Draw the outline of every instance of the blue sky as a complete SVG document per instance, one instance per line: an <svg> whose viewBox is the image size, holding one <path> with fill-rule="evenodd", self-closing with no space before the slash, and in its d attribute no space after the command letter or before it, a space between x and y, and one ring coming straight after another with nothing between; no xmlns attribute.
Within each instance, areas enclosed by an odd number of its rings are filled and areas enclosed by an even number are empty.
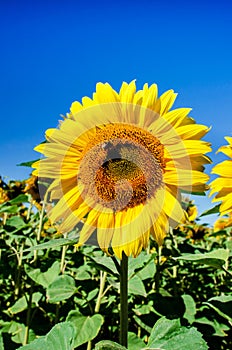
<svg viewBox="0 0 232 350"><path fill-rule="evenodd" d="M192 115L198 123L211 125L212 129L206 139L213 143L212 159L217 162L223 159L222 155L215 156L216 149L225 142L223 137L232 133L231 119L232 113L231 101L232 91L232 28L231 24L232 8L231 1L168 1L162 2L129 0L124 3L120 0L116 2L102 1L42 1L38 2L26 1L0 1L1 58L0 63L1 149L0 174L7 179L17 178L22 179L28 177L31 169L15 166L21 162L35 159L39 156L33 151L33 147L42 141L46 129L57 125L60 114L65 114L74 100L79 100L84 96L91 96L98 81L108 82L117 90L123 81L137 80L137 84L140 89L145 82L158 84L160 93L170 88L179 93L175 106L193 107ZM195 198L202 208L208 206L209 201Z"/></svg>

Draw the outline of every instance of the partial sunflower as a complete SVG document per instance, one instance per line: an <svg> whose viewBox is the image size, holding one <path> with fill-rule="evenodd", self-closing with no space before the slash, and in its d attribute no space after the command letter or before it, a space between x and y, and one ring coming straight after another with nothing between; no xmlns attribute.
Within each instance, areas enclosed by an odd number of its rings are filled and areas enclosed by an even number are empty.
<svg viewBox="0 0 232 350"><path fill-rule="evenodd" d="M217 202L222 201L219 209L222 216L232 211L232 137L224 137L228 143L228 145L223 146L218 149L217 153L221 151L223 153L231 159L223 161L212 168L212 173L220 176L212 181L210 185L211 189L210 195L217 193L215 197L212 200L212 202Z"/></svg>
<svg viewBox="0 0 232 350"><path fill-rule="evenodd" d="M196 205L194 204L194 200L191 200L187 197L182 196L182 205L183 209L186 211L186 220L182 223L193 222L197 218L198 214L198 209Z"/></svg>
<svg viewBox="0 0 232 350"><path fill-rule="evenodd" d="M84 97L81 103L75 102L71 105L70 112L58 128L46 130L46 142L34 148L46 157L35 163L34 175L53 180L48 190L56 203L48 214L52 223L59 223L59 232L70 232L79 222L83 223L78 244L82 246L96 232L97 241L102 250L107 251L110 246L117 257L121 259L123 250L127 256L137 256L148 243L150 234L161 245L171 222L174 227L183 219L184 213L180 203L180 190L192 193L206 191L208 176L203 173L205 163L210 163L210 159L204 154L211 150L210 144L200 139L210 130L206 126L197 124L189 115L191 108L180 108L170 111L176 97L173 90L167 91L158 98L157 85L145 86L136 92L135 80L129 84L123 83L118 94L109 84L98 83L92 99Z"/></svg>
<svg viewBox="0 0 232 350"><path fill-rule="evenodd" d="M7 194L4 189L0 187L0 204L2 204L8 201L9 199L7 195Z"/></svg>
<svg viewBox="0 0 232 350"><path fill-rule="evenodd" d="M226 229L224 228L231 227L232 225L232 214L230 211L229 217L222 217L218 219L214 222L213 228L214 232L220 231Z"/></svg>

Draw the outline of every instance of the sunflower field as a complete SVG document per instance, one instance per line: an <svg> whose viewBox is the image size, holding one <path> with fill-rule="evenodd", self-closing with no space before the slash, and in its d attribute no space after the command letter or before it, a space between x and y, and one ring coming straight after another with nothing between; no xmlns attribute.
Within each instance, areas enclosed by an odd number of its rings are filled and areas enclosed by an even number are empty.
<svg viewBox="0 0 232 350"><path fill-rule="evenodd" d="M35 162L21 163L35 169L29 179L22 181L0 179L0 275L1 283L0 350L111 350L115 349L144 350L228 350L232 348L232 259L232 228L231 159L213 166L212 172L218 176L209 184L209 176L204 173L205 167L212 160L205 154L211 151L210 143L202 140L209 130L206 126L198 124L189 115L191 108L171 109L177 95L171 89L158 97L157 86L145 84L142 90L136 91L135 81L129 84L123 83L119 93L113 90L109 84L98 84L92 99L84 96L82 103L74 102L58 128L46 130L46 140L34 149L45 156ZM198 212L192 194L203 195L209 188L214 196L213 202L220 202L202 213ZM227 137L228 145L218 149L228 157L232 156L232 138ZM213 226L203 222L210 214L219 214Z"/></svg>
<svg viewBox="0 0 232 350"><path fill-rule="evenodd" d="M0 207L1 223L1 289L0 293L1 307L1 332L0 349L57 349L124 349L118 344L119 330L118 314L120 301L119 292L119 274L114 259L107 256L96 246L85 245L77 250L74 246L76 232L72 233L67 237L54 237L56 230L43 213L36 184L36 179L31 178L29 183L12 181L8 183L1 182L1 203ZM128 271L128 279L129 331L128 342L130 350L156 348L173 349L230 349L232 345L231 336L232 307L231 286L231 264L230 253L232 249L231 229L225 225L229 218L218 220L213 228L206 225L199 225L197 218L174 229L165 239L163 247L159 249L155 242L151 241L150 246L136 258L129 258ZM184 202L193 213L193 204Z"/></svg>

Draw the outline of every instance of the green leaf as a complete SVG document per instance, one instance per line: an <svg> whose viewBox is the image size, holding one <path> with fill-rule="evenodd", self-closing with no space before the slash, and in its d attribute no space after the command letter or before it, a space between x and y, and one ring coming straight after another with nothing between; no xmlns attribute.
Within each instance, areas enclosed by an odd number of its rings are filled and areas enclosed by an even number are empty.
<svg viewBox="0 0 232 350"><path fill-rule="evenodd" d="M228 240L230 241L225 242L226 248L229 249L230 253L230 258L232 255L232 240Z"/></svg>
<svg viewBox="0 0 232 350"><path fill-rule="evenodd" d="M22 297L15 302L12 306L8 308L8 311L12 314L16 314L23 311L28 308L28 303L27 301L29 298L28 294L27 297L25 296ZM32 303L31 308L32 308L38 305L39 300L41 299L42 295L40 292L35 292L37 293L33 293L32 298Z"/></svg>
<svg viewBox="0 0 232 350"><path fill-rule="evenodd" d="M76 286L75 285L75 281L72 276L65 275L61 275L63 276L59 276L48 286L47 290L47 294L48 302L52 303L56 303L67 299L71 297L77 290Z"/></svg>
<svg viewBox="0 0 232 350"><path fill-rule="evenodd" d="M187 294L185 294L181 296L184 302L185 306L185 312L183 316L186 320L187 319L190 324L194 323L196 311L196 307L194 299L189 295Z"/></svg>
<svg viewBox="0 0 232 350"><path fill-rule="evenodd" d="M226 331L229 331L230 329L231 328L226 325L221 323L216 322L218 321L214 319L215 320L211 321L205 317L201 317L203 318L196 319L195 322L195 323L204 324L211 326L214 330L214 331L213 335L223 337L227 336Z"/></svg>
<svg viewBox="0 0 232 350"><path fill-rule="evenodd" d="M0 214L2 213L6 213L15 214L19 211L19 207L16 205L8 205L8 203L2 203L4 204L0 205Z"/></svg>
<svg viewBox="0 0 232 350"><path fill-rule="evenodd" d="M208 216L206 215L216 214L220 213L219 208L220 208L220 204L219 204L215 206L214 207L203 212L199 217Z"/></svg>
<svg viewBox="0 0 232 350"><path fill-rule="evenodd" d="M128 262L128 275L129 279L132 275L134 275L136 271L142 270L150 261L152 258L153 260L154 255L150 255L143 251L142 251L137 258L135 258L129 257Z"/></svg>
<svg viewBox="0 0 232 350"><path fill-rule="evenodd" d="M12 321L8 330L8 333L12 334L12 340L16 343L22 344L25 338L26 326L23 324L13 321ZM29 332L29 341L31 341L35 339L35 335L33 331L31 329Z"/></svg>
<svg viewBox="0 0 232 350"><path fill-rule="evenodd" d="M90 291L87 296L86 299L87 301L91 301L92 300L97 296L99 290L100 289L96 288L95 289Z"/></svg>
<svg viewBox="0 0 232 350"><path fill-rule="evenodd" d="M137 335L131 332L128 332L128 349L131 350L140 350L146 346L146 345L141 339L136 336Z"/></svg>
<svg viewBox="0 0 232 350"><path fill-rule="evenodd" d="M223 296L219 296L211 298L208 302L203 303L203 305L206 305L211 308L215 311L222 317L226 319L227 321L232 322L232 296L221 295Z"/></svg>
<svg viewBox="0 0 232 350"><path fill-rule="evenodd" d="M87 271L87 266L85 265L80 266L77 270L77 271L75 275L75 279L78 280L86 280L91 279L91 275L89 271Z"/></svg>
<svg viewBox="0 0 232 350"><path fill-rule="evenodd" d="M136 321L139 326L145 330L147 331L145 332L151 333L152 329L151 327L147 325L143 322L142 322L140 318L134 315L133 317L135 321Z"/></svg>
<svg viewBox="0 0 232 350"><path fill-rule="evenodd" d="M4 345L1 331L0 333L0 350L4 350Z"/></svg>
<svg viewBox="0 0 232 350"><path fill-rule="evenodd" d="M142 280L149 279L153 278L156 272L156 265L153 259L152 259L138 272L135 274Z"/></svg>
<svg viewBox="0 0 232 350"><path fill-rule="evenodd" d="M18 350L73 350L74 346L75 329L71 323L67 322L63 322L58 324L53 327L49 333L45 336L40 338L25 346L20 347Z"/></svg>
<svg viewBox="0 0 232 350"><path fill-rule="evenodd" d="M125 350L127 349L123 346L115 342L108 340L104 340L99 342L95 345L95 349L93 350Z"/></svg>
<svg viewBox="0 0 232 350"><path fill-rule="evenodd" d="M105 256L101 256L99 257L90 257L92 261L93 260L96 264L95 267L100 270L114 275L118 275L118 272L114 263L110 257Z"/></svg>
<svg viewBox="0 0 232 350"><path fill-rule="evenodd" d="M207 344L202 338L202 334L193 327L191 328L181 327L179 319L169 320L163 317L158 320L152 330L149 341L147 347L148 349L155 348L159 348L167 350L187 350L185 349L192 350L207 350L208 348Z"/></svg>
<svg viewBox="0 0 232 350"><path fill-rule="evenodd" d="M51 267L45 272L41 272L40 269L34 269L31 267L27 265L25 265L25 270L27 274L32 280L46 288L58 277L60 270L60 265L58 261L55 261Z"/></svg>
<svg viewBox="0 0 232 350"><path fill-rule="evenodd" d="M66 245L72 245L76 243L77 243L77 238L73 239L67 238L61 238L59 239L51 239L50 241L37 245L31 247L24 250L24 252L28 252L36 250L46 249L50 249L60 247Z"/></svg>
<svg viewBox="0 0 232 350"><path fill-rule="evenodd" d="M229 255L229 250L225 249L218 249L211 252L202 254L185 254L179 257L173 257L174 260L184 260L191 261L202 264L205 264L215 268L221 268L225 264L228 259Z"/></svg>
<svg viewBox="0 0 232 350"><path fill-rule="evenodd" d="M74 343L74 347L77 347L87 342L92 340L97 336L104 321L103 317L99 314L96 314L91 317L89 316L84 316L77 311L71 311L68 315L66 321L71 322L74 326L76 330L76 335Z"/></svg>
<svg viewBox="0 0 232 350"><path fill-rule="evenodd" d="M24 227L28 225L24 222L24 220L19 216L14 216L10 217L10 218L6 220L6 225L9 226L14 227L18 229L22 229Z"/></svg>
<svg viewBox="0 0 232 350"><path fill-rule="evenodd" d="M41 336L40 338L33 340L30 344L23 346L22 346L16 350L37 350L41 349L46 350L50 350L52 349L48 349L47 345L45 341L45 336Z"/></svg>
<svg viewBox="0 0 232 350"><path fill-rule="evenodd" d="M196 192L185 190L180 191L183 193L199 196L206 196L205 192Z"/></svg>
<svg viewBox="0 0 232 350"><path fill-rule="evenodd" d="M222 296L218 296L210 298L209 301L217 301L223 303L231 302L232 304L232 296L228 295L220 295Z"/></svg>
<svg viewBox="0 0 232 350"><path fill-rule="evenodd" d="M152 305L152 302L151 301L147 303L142 305L141 307L135 308L132 310L134 311L136 315L140 316L142 315L149 314L151 312L155 312L155 311Z"/></svg>
<svg viewBox="0 0 232 350"><path fill-rule="evenodd" d="M146 297L146 291L143 283L141 279L136 275L135 276L130 279L129 278L128 285L128 294L139 295Z"/></svg>
<svg viewBox="0 0 232 350"><path fill-rule="evenodd" d="M40 160L41 159L37 159L35 160L30 161L26 162L23 162L19 164L16 165L19 166L31 167L33 163L34 163Z"/></svg>
<svg viewBox="0 0 232 350"><path fill-rule="evenodd" d="M29 201L28 196L27 194L21 194L19 195L15 198L9 201L9 203L13 204L12 205L16 204L20 204L24 202L28 202Z"/></svg>

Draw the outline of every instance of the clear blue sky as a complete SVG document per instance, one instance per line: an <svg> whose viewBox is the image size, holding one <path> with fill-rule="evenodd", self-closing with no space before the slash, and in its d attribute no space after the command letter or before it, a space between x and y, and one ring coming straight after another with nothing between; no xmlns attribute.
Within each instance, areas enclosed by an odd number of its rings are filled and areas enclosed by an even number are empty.
<svg viewBox="0 0 232 350"><path fill-rule="evenodd" d="M1 152L0 175L10 178L26 178L31 171L27 168L20 168L15 164L37 158L38 154L32 148L42 141L45 129L58 125L59 114L66 114L73 100L80 100L83 95L91 96L98 81L108 82L118 90L122 82L137 79L137 84L140 89L145 82L158 84L160 93L170 88L179 93L175 106L193 107L192 116L199 122L213 127L207 138L213 145L212 160L221 161L222 156L215 157L214 153L219 146L225 143L224 136L232 134L232 99L232 4L231 0L211 1L140 1L79 1L6 1L0 0L0 31L1 55L0 60Z"/></svg>

